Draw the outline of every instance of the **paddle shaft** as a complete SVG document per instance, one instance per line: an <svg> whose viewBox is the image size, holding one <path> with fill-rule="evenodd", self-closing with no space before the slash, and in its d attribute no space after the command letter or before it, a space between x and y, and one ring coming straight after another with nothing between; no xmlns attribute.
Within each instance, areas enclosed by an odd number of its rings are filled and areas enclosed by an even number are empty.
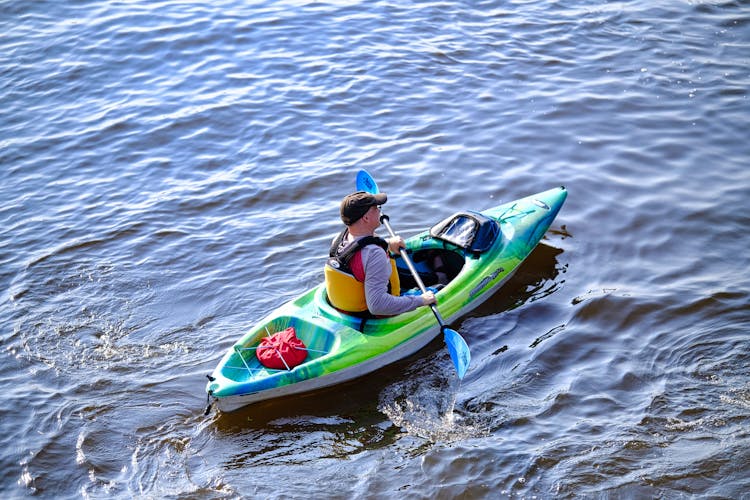
<svg viewBox="0 0 750 500"><path fill-rule="evenodd" d="M409 269L422 293L426 293L427 292L426 288L410 258L405 248L401 253L401 257ZM389 222L389 217L382 213L380 220L386 228L391 236L395 238L397 237ZM441 330L445 328L445 324L435 304L430 304L430 307L434 314L441 328Z"/></svg>
<svg viewBox="0 0 750 500"><path fill-rule="evenodd" d="M444 322L437 308L436 304L430 304L431 309L440 326L447 347L452 361L459 379L463 378L468 368L471 357L468 346L465 341L458 332L447 327ZM376 195L379 191L376 183L370 174L364 170L360 170L357 175L356 184L358 190L367 192ZM426 289L406 250L401 253L402 258L407 265L422 293L426 293ZM391 236L395 238L395 233L389 223L388 215L382 214L380 220L386 227Z"/></svg>

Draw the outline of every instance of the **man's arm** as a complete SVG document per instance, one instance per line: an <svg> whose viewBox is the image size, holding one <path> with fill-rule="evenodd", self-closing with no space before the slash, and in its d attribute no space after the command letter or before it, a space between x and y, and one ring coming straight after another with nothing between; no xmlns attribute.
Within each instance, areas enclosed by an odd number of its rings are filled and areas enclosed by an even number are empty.
<svg viewBox="0 0 750 500"><path fill-rule="evenodd" d="M362 249L362 259L365 272L365 295L369 311L374 315L390 316L413 310L425 304L421 295L413 296L395 296L388 293L388 284L392 270L389 258L383 249L374 245L368 245Z"/></svg>

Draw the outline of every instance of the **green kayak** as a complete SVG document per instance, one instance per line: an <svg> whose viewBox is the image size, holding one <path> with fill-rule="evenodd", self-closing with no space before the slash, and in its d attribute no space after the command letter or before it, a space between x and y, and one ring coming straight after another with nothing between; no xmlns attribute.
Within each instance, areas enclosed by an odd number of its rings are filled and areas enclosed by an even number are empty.
<svg viewBox="0 0 750 500"><path fill-rule="evenodd" d="M325 285L321 284L273 311L245 334L227 351L209 378L206 389L210 403L227 412L256 402L328 387L362 376L419 351L442 331L430 308L424 307L394 317L363 319L340 312L328 304ZM480 212L467 211L454 214L425 231L406 239L407 250L416 269L429 281L429 263L439 254L449 281L436 295L439 312L448 324L466 314L493 295L509 278L540 241L557 215L567 196L566 188L558 187ZM307 353L303 361L294 367L270 368L260 363L256 351L263 340L292 327Z"/></svg>

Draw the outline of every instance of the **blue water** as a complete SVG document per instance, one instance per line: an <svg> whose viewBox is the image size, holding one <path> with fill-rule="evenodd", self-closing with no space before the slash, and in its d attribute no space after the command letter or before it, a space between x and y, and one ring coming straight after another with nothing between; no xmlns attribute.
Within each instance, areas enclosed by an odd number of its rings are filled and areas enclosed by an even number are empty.
<svg viewBox="0 0 750 500"><path fill-rule="evenodd" d="M0 490L5 498L258 498L492 498L507 497L746 498L750 489L750 254L747 250L750 201L750 9L744 1L383 2L36 1L0 3L0 251L2 379ZM472 366L460 385L439 340L411 358L348 385L227 414L205 413L205 378L234 340L269 311L320 282L329 241L339 229L338 205L364 167L389 195L388 210L394 229L407 236L458 210L484 208L563 184L570 192L567 203L545 239L507 287L455 327L471 346Z"/></svg>

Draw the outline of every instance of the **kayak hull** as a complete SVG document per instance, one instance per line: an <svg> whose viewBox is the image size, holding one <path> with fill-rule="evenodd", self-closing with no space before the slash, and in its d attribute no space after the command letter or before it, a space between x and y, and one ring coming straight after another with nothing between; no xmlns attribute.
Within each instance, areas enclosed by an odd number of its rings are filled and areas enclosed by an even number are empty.
<svg viewBox="0 0 750 500"><path fill-rule="evenodd" d="M328 303L324 283L270 313L239 339L225 354L209 378L206 388L210 399L221 411L228 412L261 401L320 389L355 379L416 353L440 334L440 328L430 309L425 307L393 317L363 320L336 310ZM433 251L451 251L451 256L461 254L458 270L447 285L437 293L439 311L448 324L465 315L485 301L505 284L545 234L567 197L567 190L559 187L483 211L482 215L496 222L499 227L498 235L491 245L480 253L474 253L454 247L425 231L406 240L407 248L413 256ZM292 326L306 347L307 357L303 363L289 370L272 370L261 365L253 351L263 338Z"/></svg>

